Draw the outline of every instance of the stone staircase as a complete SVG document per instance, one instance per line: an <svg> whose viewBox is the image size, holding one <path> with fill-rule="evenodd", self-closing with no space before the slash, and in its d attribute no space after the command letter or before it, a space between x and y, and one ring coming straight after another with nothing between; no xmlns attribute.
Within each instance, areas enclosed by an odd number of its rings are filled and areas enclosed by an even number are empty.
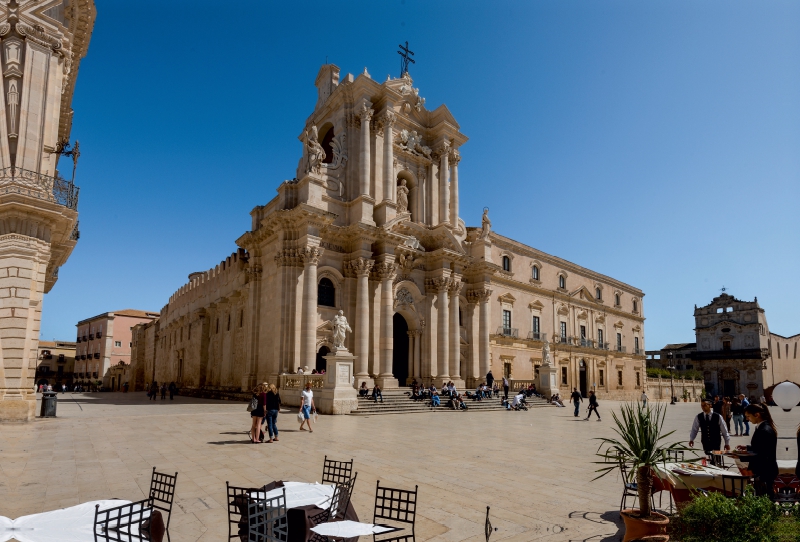
<svg viewBox="0 0 800 542"><path fill-rule="evenodd" d="M372 401L371 398L358 397L358 410L352 411L349 415L360 416L365 416L391 414L404 414L434 412L458 412L446 406L446 398L442 400L442 405L431 409L429 400L419 401L414 401L410 399L408 387L392 390L387 390L383 392L384 403ZM467 412L504 410L501 404L501 398L493 398L480 401L467 400L466 403L468 408ZM526 400L529 408L540 408L550 406L546 401L535 397L532 397Z"/></svg>

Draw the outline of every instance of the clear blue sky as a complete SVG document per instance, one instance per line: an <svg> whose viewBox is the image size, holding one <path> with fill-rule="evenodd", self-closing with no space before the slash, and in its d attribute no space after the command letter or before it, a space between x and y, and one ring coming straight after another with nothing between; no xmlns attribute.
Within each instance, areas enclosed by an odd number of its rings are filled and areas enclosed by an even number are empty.
<svg viewBox="0 0 800 542"><path fill-rule="evenodd" d="M379 81L399 74L397 44L408 40L416 55L410 72L431 110L445 102L470 140L461 150L461 214L468 225L479 225L482 207L489 205L495 231L645 290L646 347L693 340L693 306L709 303L723 285L737 298L758 298L774 333L800 334L798 272L800 265L800 2L658 1L425 2L416 0L384 2L291 2L183 0L97 0L98 16L88 55L82 62L74 102L73 139L80 139L82 155L79 167L81 239L52 292L45 297L42 338L74 339L77 320L124 307L158 311L191 272L208 269L236 249L234 240L250 227L249 210L272 199L281 180L293 177L301 149L297 138L316 101L315 76L326 58L347 73L367 70Z"/></svg>

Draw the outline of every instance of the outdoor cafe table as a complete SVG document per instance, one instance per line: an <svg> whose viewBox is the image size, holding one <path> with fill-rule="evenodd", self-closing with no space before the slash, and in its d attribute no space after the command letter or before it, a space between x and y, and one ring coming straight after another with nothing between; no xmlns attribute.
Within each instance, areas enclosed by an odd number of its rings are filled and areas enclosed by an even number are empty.
<svg viewBox="0 0 800 542"><path fill-rule="evenodd" d="M692 499L692 492L701 489L708 491L723 491L723 477L740 477L738 473L712 466L703 466L698 463L691 463L701 470L691 470L680 465L688 465L689 463L666 462L657 464L653 478L653 492L665 490L670 492L676 504L688 502Z"/></svg>
<svg viewBox="0 0 800 542"><path fill-rule="evenodd" d="M266 491L266 498L272 498L280 495L285 488L286 492L286 498L288 533L288 542L298 542L308 540L312 535L310 528L315 525L310 518L328 508L334 491L334 486L314 483L274 481L261 488L250 490L250 498L263 498ZM359 520L352 503L349 503L344 518L337 518L358 522ZM358 537L349 540L355 541Z"/></svg>

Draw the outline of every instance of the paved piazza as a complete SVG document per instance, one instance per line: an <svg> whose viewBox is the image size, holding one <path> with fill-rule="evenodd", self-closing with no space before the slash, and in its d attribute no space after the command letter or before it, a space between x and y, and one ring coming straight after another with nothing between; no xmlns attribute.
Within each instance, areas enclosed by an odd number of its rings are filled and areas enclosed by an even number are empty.
<svg viewBox="0 0 800 542"><path fill-rule="evenodd" d="M244 404L179 397L173 402L148 402L144 393L59 394L58 419L39 419L27 425L0 425L0 514L11 518L104 498L142 499L146 494L153 465L163 472L179 472L171 541L222 541L227 536L225 480L239 486L258 486L273 480L319 481L324 456L354 460L358 478L353 500L360 519L371 520L376 478L386 485L406 488L419 484L418 540L471 541L485 540L483 533L486 505L491 506L491 520L498 529L491 540L613 541L619 539L614 521L620 498L620 480L613 475L592 483L596 445L591 437L612 435L610 409L619 405L612 401L601 402L602 422L573 419L571 408L536 408L526 412L444 412L366 417L322 416L313 434L298 431L294 411L280 414L281 442L257 445L247 443L249 417ZM685 439L698 404L682 403L669 408L668 428L680 428L680 437Z"/></svg>

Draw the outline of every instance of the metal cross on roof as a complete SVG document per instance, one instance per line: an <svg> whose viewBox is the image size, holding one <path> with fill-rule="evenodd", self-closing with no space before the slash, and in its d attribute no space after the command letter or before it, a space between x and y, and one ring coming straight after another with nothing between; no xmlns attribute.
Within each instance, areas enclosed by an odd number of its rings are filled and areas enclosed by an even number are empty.
<svg viewBox="0 0 800 542"><path fill-rule="evenodd" d="M727 291L725 290L727 290L725 286L723 285L722 289L721 287L721 292L723 292L723 293Z"/></svg>
<svg viewBox="0 0 800 542"><path fill-rule="evenodd" d="M408 63L416 63L409 55L413 56L414 52L410 51L408 47L408 41L406 41L404 47L401 43L398 47L402 50L397 52L401 57L401 72L400 77L402 77L408 73Z"/></svg>

